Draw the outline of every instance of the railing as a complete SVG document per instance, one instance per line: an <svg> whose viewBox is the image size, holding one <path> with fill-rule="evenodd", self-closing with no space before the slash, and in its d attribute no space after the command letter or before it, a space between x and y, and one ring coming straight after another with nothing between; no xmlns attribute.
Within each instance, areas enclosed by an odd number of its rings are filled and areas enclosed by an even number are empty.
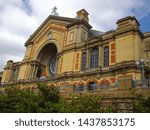
<svg viewBox="0 0 150 130"><path fill-rule="evenodd" d="M150 77L149 79L137 80L133 80L132 83L132 87L150 87Z"/></svg>

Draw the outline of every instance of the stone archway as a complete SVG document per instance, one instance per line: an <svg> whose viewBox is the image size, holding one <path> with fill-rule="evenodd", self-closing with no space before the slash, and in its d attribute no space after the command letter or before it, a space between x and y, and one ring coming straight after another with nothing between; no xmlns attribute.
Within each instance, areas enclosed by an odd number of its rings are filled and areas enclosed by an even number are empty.
<svg viewBox="0 0 150 130"><path fill-rule="evenodd" d="M37 76L35 77L40 78L42 76L47 77L54 76L56 74L57 62L57 57L56 57L58 50L57 52L57 48L55 44L51 43L47 44L46 44L40 51L37 57L37 61L39 62L37 74Z"/></svg>
<svg viewBox="0 0 150 130"><path fill-rule="evenodd" d="M109 88L111 86L111 82L107 79L103 79L99 84L100 88Z"/></svg>

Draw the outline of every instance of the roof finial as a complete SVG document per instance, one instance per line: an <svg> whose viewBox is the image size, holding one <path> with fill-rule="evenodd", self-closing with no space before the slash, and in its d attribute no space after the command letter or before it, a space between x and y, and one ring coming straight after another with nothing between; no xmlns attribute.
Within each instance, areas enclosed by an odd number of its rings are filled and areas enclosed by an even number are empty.
<svg viewBox="0 0 150 130"><path fill-rule="evenodd" d="M53 11L51 12L56 12L57 8L55 5L54 8L52 8Z"/></svg>
<svg viewBox="0 0 150 130"><path fill-rule="evenodd" d="M57 7L55 5L53 9L52 7L52 11L50 15L58 16L59 14L57 12Z"/></svg>

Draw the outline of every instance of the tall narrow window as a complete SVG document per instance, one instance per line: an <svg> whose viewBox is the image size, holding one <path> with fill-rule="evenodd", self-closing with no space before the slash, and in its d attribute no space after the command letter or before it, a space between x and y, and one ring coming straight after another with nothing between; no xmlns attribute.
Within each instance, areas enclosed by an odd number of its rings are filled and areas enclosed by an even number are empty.
<svg viewBox="0 0 150 130"><path fill-rule="evenodd" d="M83 52L82 55L81 67L81 71L85 71L86 69L86 52Z"/></svg>
<svg viewBox="0 0 150 130"><path fill-rule="evenodd" d="M104 50L104 67L108 67L109 65L109 47L105 47Z"/></svg>
<svg viewBox="0 0 150 130"><path fill-rule="evenodd" d="M97 68L98 66L99 52L98 47L96 47L91 50L90 61L90 68Z"/></svg>

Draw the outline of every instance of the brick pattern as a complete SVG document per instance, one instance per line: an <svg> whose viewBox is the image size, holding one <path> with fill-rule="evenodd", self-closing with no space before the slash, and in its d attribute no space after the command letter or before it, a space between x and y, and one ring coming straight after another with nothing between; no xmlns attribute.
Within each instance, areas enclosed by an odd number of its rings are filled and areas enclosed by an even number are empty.
<svg viewBox="0 0 150 130"><path fill-rule="evenodd" d="M75 66L75 70L78 70L79 68L79 53L77 53L76 56Z"/></svg>
<svg viewBox="0 0 150 130"><path fill-rule="evenodd" d="M115 43L112 43L111 46L111 63L115 63L116 62L115 57L116 59L115 50Z"/></svg>

